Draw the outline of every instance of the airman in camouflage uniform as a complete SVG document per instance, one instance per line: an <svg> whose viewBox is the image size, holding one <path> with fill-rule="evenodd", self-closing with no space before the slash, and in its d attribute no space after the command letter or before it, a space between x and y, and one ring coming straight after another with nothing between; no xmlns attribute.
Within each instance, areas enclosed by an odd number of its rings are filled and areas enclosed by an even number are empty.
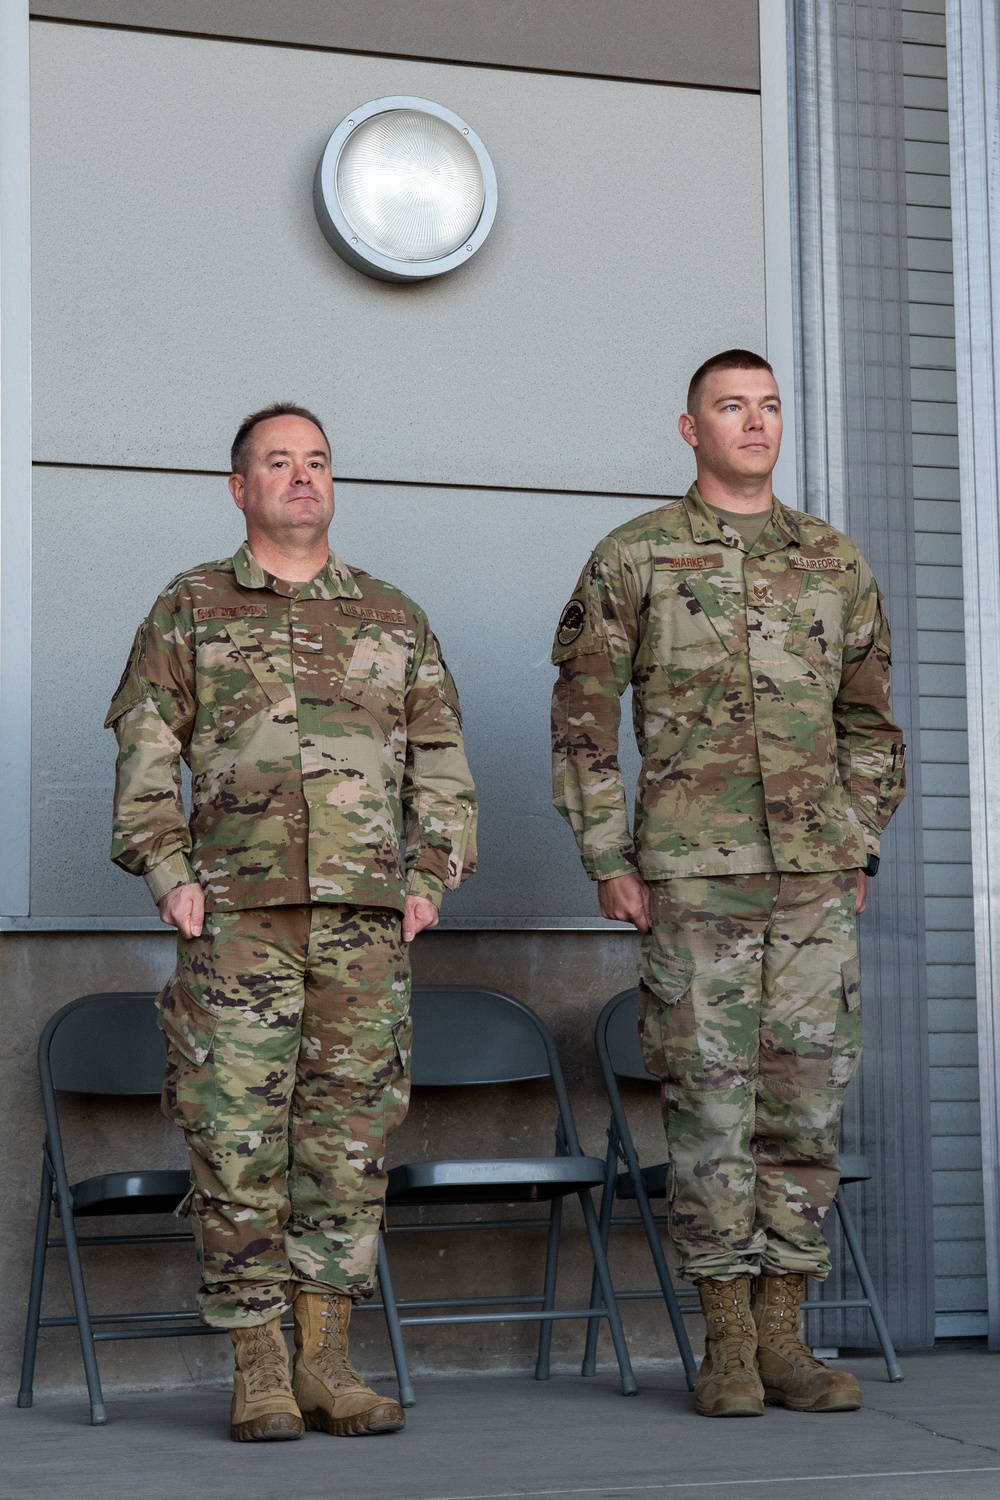
<svg viewBox="0 0 1000 1500"><path fill-rule="evenodd" d="M753 509L708 505L699 490L620 527L596 547L560 620L552 654L560 673L553 698L554 802L574 831L586 871L601 884L603 912L634 921L642 932L640 987L644 1054L649 1070L662 1080L671 1179L669 1225L684 1274L701 1288L710 1331L737 1326L747 1347L757 1342L737 1284L785 1278L785 1291L830 1270L822 1226L838 1185L837 1145L843 1097L861 1052L855 901L866 865L877 866L879 838L904 791L903 744L888 708L890 641L877 586L857 546L831 526L774 500L769 486L780 437L780 408L769 365L737 350L696 375L688 412L698 410L699 480L756 497ZM698 1409L712 1415L757 1414L764 1395L745 1349L703 1371ZM799 1347L794 1381L766 1374L769 1396L806 1409L844 1409L858 1402ZM642 763L632 832L617 762L621 697L628 687ZM711 449L715 420L722 424L722 452ZM633 905L614 905L618 881Z"/></svg>
<svg viewBox="0 0 1000 1500"><path fill-rule="evenodd" d="M297 1436L303 1421L336 1432L380 1431L402 1426L402 1411L364 1388L343 1357L324 1374L343 1300L371 1294L385 1190L384 1145L408 1104L409 962L405 937L434 922L444 889L456 889L475 869L475 795L463 749L457 693L425 615L404 593L327 552L325 536L334 505L325 438L310 414L282 407L248 418L233 454L270 492L278 520L247 511L249 538L233 557L187 570L167 587L140 628L107 718L119 741L113 844L114 862L145 879L166 920L180 926L177 969L158 1001L169 1054L164 1109L185 1131L192 1167L191 1209L202 1262L201 1311L207 1323L232 1330L238 1353L233 1435L242 1439ZM291 1303L306 1318L302 1291L325 1311L301 1351L295 1379L324 1381L335 1395L295 1406L275 1329ZM251 548L287 541L290 512L327 559L306 583L289 583L264 568ZM182 758L191 770L191 814L184 812L179 767ZM279 443L273 462L262 443Z"/></svg>

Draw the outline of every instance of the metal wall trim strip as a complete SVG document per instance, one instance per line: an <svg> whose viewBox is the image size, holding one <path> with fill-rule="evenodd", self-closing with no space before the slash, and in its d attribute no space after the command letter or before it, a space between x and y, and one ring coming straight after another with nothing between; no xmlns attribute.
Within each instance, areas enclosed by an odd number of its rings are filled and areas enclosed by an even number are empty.
<svg viewBox="0 0 1000 1500"><path fill-rule="evenodd" d="M30 237L28 11L24 0L0 0L0 831L0 912L16 917L29 911L30 869L31 638Z"/></svg>

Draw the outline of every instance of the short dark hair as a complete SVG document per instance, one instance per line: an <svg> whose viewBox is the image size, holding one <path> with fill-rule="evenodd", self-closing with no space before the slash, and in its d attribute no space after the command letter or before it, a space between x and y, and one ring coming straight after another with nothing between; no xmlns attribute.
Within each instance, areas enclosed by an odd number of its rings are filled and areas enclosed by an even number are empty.
<svg viewBox="0 0 1000 1500"><path fill-rule="evenodd" d="M773 375L773 369L769 362L759 355L749 350L734 348L722 352L711 357L699 367L691 378L687 394L687 412L693 412L700 398L702 386L710 373L719 370L735 369L744 370L766 370Z"/></svg>
<svg viewBox="0 0 1000 1500"><path fill-rule="evenodd" d="M276 402L245 417L237 432L231 448L231 469L233 473L245 474L251 446L251 436L257 425L270 419L283 416L294 416L302 418L313 424L321 433L329 451L330 445L323 425L319 418L311 411L294 403Z"/></svg>

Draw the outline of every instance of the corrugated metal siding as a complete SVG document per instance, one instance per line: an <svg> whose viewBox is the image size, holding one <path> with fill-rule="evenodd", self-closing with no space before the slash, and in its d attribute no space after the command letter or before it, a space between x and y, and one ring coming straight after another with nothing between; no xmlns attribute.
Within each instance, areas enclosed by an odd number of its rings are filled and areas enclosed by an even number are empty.
<svg viewBox="0 0 1000 1500"><path fill-rule="evenodd" d="M904 23L908 245L921 710L920 758L922 767L934 1182L936 1304L939 1336L985 1333L986 1294L979 1119L963 622L950 210L944 0L906 0Z"/></svg>

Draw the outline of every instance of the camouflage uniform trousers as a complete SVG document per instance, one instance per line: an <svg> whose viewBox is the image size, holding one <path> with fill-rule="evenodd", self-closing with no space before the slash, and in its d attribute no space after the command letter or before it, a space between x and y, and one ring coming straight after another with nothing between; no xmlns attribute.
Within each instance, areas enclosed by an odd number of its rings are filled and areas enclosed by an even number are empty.
<svg viewBox="0 0 1000 1500"><path fill-rule="evenodd" d="M178 941L178 968L158 1000L169 1055L163 1096L164 1113L185 1130L194 1187L180 1212L192 1212L203 1278L199 1299L203 1320L217 1327L257 1325L286 1310L298 1285L363 1297L372 1291L386 1183L383 1160L387 1137L404 1119L409 1102L410 973L399 913L389 908L330 905L289 905L208 914L201 938Z"/></svg>
<svg viewBox="0 0 1000 1500"><path fill-rule="evenodd" d="M856 871L816 874L751 874L717 878L685 877L652 883L652 931L643 937L640 969L643 1052L648 1070L661 1080L669 1163L669 1231L680 1256L681 1273L690 1280L772 1272L802 1273L822 1279L829 1273L829 1252L821 1230L839 1184L837 1145L845 1090L859 1063L862 1043L855 909Z"/></svg>

